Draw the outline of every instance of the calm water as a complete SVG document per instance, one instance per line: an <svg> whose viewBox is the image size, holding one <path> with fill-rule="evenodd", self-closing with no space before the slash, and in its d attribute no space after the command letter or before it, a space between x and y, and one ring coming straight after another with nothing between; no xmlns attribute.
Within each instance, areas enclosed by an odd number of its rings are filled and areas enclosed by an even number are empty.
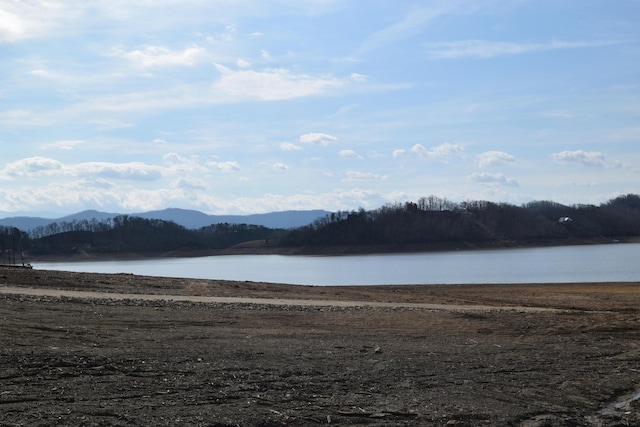
<svg viewBox="0 0 640 427"><path fill-rule="evenodd" d="M470 284L493 283L560 283L573 282L640 281L640 244L598 245L525 249L491 250L430 253L341 256L306 256L250 255L140 260L61 263L35 263L34 268L85 272L124 273L159 276L258 281L307 285L369 285L392 284Z"/></svg>

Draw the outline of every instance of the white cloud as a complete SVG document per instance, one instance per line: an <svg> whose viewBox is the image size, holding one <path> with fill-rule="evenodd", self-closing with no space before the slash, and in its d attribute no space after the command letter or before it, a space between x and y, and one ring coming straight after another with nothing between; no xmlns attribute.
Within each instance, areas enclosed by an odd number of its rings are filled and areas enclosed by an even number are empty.
<svg viewBox="0 0 640 427"><path fill-rule="evenodd" d="M1 174L8 177L26 177L45 174L55 171L60 171L63 167L62 163L56 160L50 158L35 156L36 157L25 158L9 164L4 168Z"/></svg>
<svg viewBox="0 0 640 427"><path fill-rule="evenodd" d="M186 164L190 164L191 162L190 160L174 152L169 152L171 153L168 153L163 156L163 160L170 165L174 166L177 165Z"/></svg>
<svg viewBox="0 0 640 427"><path fill-rule="evenodd" d="M382 180L386 180L388 177L388 175L382 175L371 173L366 173L355 171L348 171L346 174L347 177L342 181L363 181Z"/></svg>
<svg viewBox="0 0 640 427"><path fill-rule="evenodd" d="M533 52L565 49L586 48L601 47L617 43L610 42L566 42L554 41L547 43L525 43L501 42L482 40L465 40L461 41L432 43L427 50L429 57L440 59L456 59L469 57L480 58L490 58L500 56L522 54Z"/></svg>
<svg viewBox="0 0 640 427"><path fill-rule="evenodd" d="M488 194L512 197L567 197L558 193L565 190L577 202L602 194L637 191L638 172L625 164L639 165L635 141L639 141L637 83L614 70L633 69L632 45L589 42L577 32L568 41L552 42L544 32L522 42L515 29L528 18L522 1L433 0L426 2L356 2L324 0L262 2L238 0L143 0L135 3L122 0L0 0L0 45L9 48L2 67L0 126L6 146L0 159L0 203L7 207L6 195L30 202L22 206L66 206L63 210L101 206L132 207L202 206L208 209L254 210L295 206L350 209L373 201L384 203L381 191L422 193L425 180L447 195ZM412 72L433 65L433 58L523 58L533 56L540 66L520 69L515 84L513 70L498 67L489 80L446 59L427 75ZM511 177L516 153L496 151L482 142L519 138L518 151L530 153L524 168L545 168L539 152L547 146L548 175L534 182L525 169L517 179L528 188L517 196L508 177L472 172L501 172ZM337 28L333 38L340 41L341 54L331 40L319 40L306 30L309 22L328 29L339 12L346 20L365 11L375 16L355 32ZM609 33L610 40L630 40L630 21L617 8L586 8L580 16L593 22L628 21ZM482 8L486 28L447 38L426 37L429 26L443 18L453 27L468 28L469 15ZM611 66L604 70L588 66L591 55L606 50ZM587 173L589 179L569 174L584 164L590 172L622 166L618 174ZM593 190L567 188L572 179L598 182ZM343 187L360 187L362 194L349 194L332 186L341 179L351 180ZM397 59L411 51L413 67L399 70ZM561 146L579 140L591 151L554 152L581 146ZM574 95L558 93L556 83L569 81ZM281 194L261 205L256 197L275 190ZM276 160L292 169L278 174L272 169ZM514 137L515 129L537 129L546 135L534 132ZM303 181L305 196L288 194ZM309 13L315 6L332 13ZM339 168L360 159L358 167ZM570 126L570 121L586 121L583 126ZM563 123L547 117L567 117ZM506 18L513 26L499 27ZM370 63L373 57L388 59Z"/></svg>
<svg viewBox="0 0 640 427"><path fill-rule="evenodd" d="M314 76L306 74L295 74L285 68L271 69L266 69L262 71L245 70L235 71L216 63L216 67L221 74L221 78L212 85L214 89L238 99L251 99L268 101L294 99L301 97L323 94L343 86L347 83L330 75L326 76Z"/></svg>
<svg viewBox="0 0 640 427"><path fill-rule="evenodd" d="M502 165L506 162L511 162L515 161L515 157L505 152L499 151L488 151L483 153L478 156L478 164L480 168L484 168L489 167Z"/></svg>
<svg viewBox="0 0 640 427"><path fill-rule="evenodd" d="M240 171L240 167L238 163L234 161L219 162L215 162L211 161L206 163L206 165L215 169L225 172L231 172Z"/></svg>
<svg viewBox="0 0 640 427"><path fill-rule="evenodd" d="M588 167L609 168L615 168L624 166L621 162L610 159L601 152L577 150L575 151L564 151L551 154L552 159L558 162L569 163L577 163Z"/></svg>
<svg viewBox="0 0 640 427"><path fill-rule="evenodd" d="M24 37L25 33L27 33L27 29L28 23L24 21L17 15L0 9L0 40L5 41L12 41Z"/></svg>
<svg viewBox="0 0 640 427"><path fill-rule="evenodd" d="M299 137L299 142L310 144L317 145L325 147L331 144L336 143L338 139L334 136L328 134L322 133L315 133L310 133L304 134Z"/></svg>
<svg viewBox="0 0 640 427"><path fill-rule="evenodd" d="M429 159L434 159L438 160L447 161L452 158L457 157L464 155L464 148L457 144L445 143L427 150L422 144L417 144L412 147L411 151L422 157Z"/></svg>
<svg viewBox="0 0 640 427"><path fill-rule="evenodd" d="M42 147L45 149L50 149L71 150L80 145L85 144L85 141L79 140L65 140L61 141L57 141L52 143L46 144Z"/></svg>
<svg viewBox="0 0 640 427"><path fill-rule="evenodd" d="M298 151L303 150L303 147L297 145L289 142L282 142L280 145L280 149L283 151Z"/></svg>
<svg viewBox="0 0 640 427"><path fill-rule="evenodd" d="M184 173L184 172L201 174L209 172L209 168L201 164L197 156L193 156L189 158L180 155L174 152L170 152L163 156L163 160L167 166L165 173ZM219 169L216 165L214 168Z"/></svg>
<svg viewBox="0 0 640 427"><path fill-rule="evenodd" d="M176 186L179 188L191 190L207 190L208 188L205 182L199 179L190 177L179 177L176 181Z"/></svg>
<svg viewBox="0 0 640 427"><path fill-rule="evenodd" d="M87 162L65 167L66 172L74 176L78 176L82 177L91 176L99 178L106 178L128 180L151 181L159 180L162 176L162 168L140 162L119 163L97 162Z"/></svg>
<svg viewBox="0 0 640 427"><path fill-rule="evenodd" d="M213 83L197 80L176 81L169 85L155 86L151 84L141 85L139 89L107 91L100 90L91 96L76 97L70 102L53 109L25 109L0 111L0 126L15 128L15 127L52 125L65 122L98 124L106 128L114 127L121 128L131 127L136 118L132 114L143 115L155 114L161 111L195 108L240 102L259 101L278 101L325 94L347 83L334 78L323 76L315 77L304 74L294 74L286 70L266 70L262 72L244 70L225 74ZM97 81L85 81L86 87L82 90L92 90ZM64 82L63 86L74 84L70 80ZM109 82L105 87L112 83L120 82Z"/></svg>
<svg viewBox="0 0 640 427"><path fill-rule="evenodd" d="M182 50L174 51L162 46L147 46L143 48L130 51L125 51L121 49L115 49L110 55L125 59L140 67L175 66L192 66L206 58L206 49L196 46Z"/></svg>
<svg viewBox="0 0 640 427"><path fill-rule="evenodd" d="M64 176L74 178L88 178L86 177L150 181L162 178L162 168L138 162L122 163L94 162L88 162L66 165L54 159L42 157L31 157L17 161L6 166L0 174L0 176L13 177L35 178L43 175L50 176Z"/></svg>
<svg viewBox="0 0 640 427"><path fill-rule="evenodd" d="M83 179L79 181L88 188L112 189L117 186L116 185L110 181L107 180L102 178L98 178L93 180L89 180Z"/></svg>
<svg viewBox="0 0 640 427"><path fill-rule="evenodd" d="M36 38L44 36L55 27L60 25L63 20L74 14L67 9L63 1L51 0L46 1L42 0L34 0L32 1L5 1L0 4L0 42L14 42L23 39Z"/></svg>
<svg viewBox="0 0 640 427"><path fill-rule="evenodd" d="M338 153L339 157L351 159L361 159L363 158L359 155L354 150L348 149L344 149L346 150L340 150Z"/></svg>
<svg viewBox="0 0 640 427"><path fill-rule="evenodd" d="M42 69L37 69L35 70L29 71L28 74L43 78L47 78L47 79L55 77L56 76L52 73L46 70Z"/></svg>
<svg viewBox="0 0 640 427"><path fill-rule="evenodd" d="M362 74L356 73L352 73L351 75L351 79L357 82L363 82L367 80L367 76Z"/></svg>
<svg viewBox="0 0 640 427"><path fill-rule="evenodd" d="M473 173L470 177L473 181L484 184L493 185L515 186L516 187L519 185L516 180L506 177L500 173L495 174L487 173Z"/></svg>
<svg viewBox="0 0 640 427"><path fill-rule="evenodd" d="M272 167L273 169L279 171L285 171L289 169L289 166L283 163L276 163L272 165Z"/></svg>

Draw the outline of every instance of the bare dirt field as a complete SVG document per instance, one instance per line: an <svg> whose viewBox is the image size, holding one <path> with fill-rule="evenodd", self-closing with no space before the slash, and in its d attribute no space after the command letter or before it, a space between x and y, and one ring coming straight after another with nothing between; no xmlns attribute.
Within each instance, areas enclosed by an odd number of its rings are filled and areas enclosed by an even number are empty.
<svg viewBox="0 0 640 427"><path fill-rule="evenodd" d="M640 426L640 283L518 285L331 287L311 287L258 283L74 273L0 267L0 426L295 426L320 425L521 426Z"/></svg>

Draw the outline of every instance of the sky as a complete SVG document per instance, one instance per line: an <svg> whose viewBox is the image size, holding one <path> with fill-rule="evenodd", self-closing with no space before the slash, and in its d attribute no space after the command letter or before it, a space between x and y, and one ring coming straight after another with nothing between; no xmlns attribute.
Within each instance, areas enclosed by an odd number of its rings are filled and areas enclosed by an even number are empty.
<svg viewBox="0 0 640 427"><path fill-rule="evenodd" d="M243 214L312 209L338 210L371 209L433 195L456 202L484 200L518 205L539 199L566 204L599 204L623 194L640 193L640 0L0 0L0 217L19 215L61 216L88 209L124 214L175 207L215 214Z"/></svg>

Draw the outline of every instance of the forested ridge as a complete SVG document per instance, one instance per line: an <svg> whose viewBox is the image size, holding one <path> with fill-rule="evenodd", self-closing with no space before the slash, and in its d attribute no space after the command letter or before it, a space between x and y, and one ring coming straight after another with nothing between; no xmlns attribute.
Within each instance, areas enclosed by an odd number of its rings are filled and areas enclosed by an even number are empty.
<svg viewBox="0 0 640 427"><path fill-rule="evenodd" d="M193 250L222 249L244 242L257 240L270 241L279 238L283 230L267 228L263 226L243 224L215 224L195 230L186 228L171 221L148 219L125 215L121 215L105 221L74 221L49 224L45 227L39 227L28 233L14 228L0 227L0 235L5 249L15 247L34 255L50 254L95 253L148 252L164 252L184 249Z"/></svg>
<svg viewBox="0 0 640 427"><path fill-rule="evenodd" d="M422 198L416 202L388 205L369 211L336 212L309 225L289 232L279 241L282 246L406 245L460 242L518 242L525 244L534 241L547 241L574 238L584 239L604 237L613 239L624 236L640 236L640 196L629 194L609 201L599 206L589 205L568 206L548 201L534 201L521 206L483 201L456 203L433 196Z"/></svg>
<svg viewBox="0 0 640 427"><path fill-rule="evenodd" d="M26 232L10 227L0 227L0 238L3 254L10 250L19 251L34 255L50 254L143 252L152 253L185 250L222 250L247 242L260 242L259 246L288 248L295 247L311 248L347 246L400 248L414 245L453 244L533 244L537 243L561 244L566 241L602 238L613 240L620 238L640 236L640 195L628 194L599 205L564 205L549 201L535 201L520 206L484 201L472 201L457 203L433 196L420 198L417 202L390 204L374 210L337 211L317 220L309 225L289 230L275 229L249 224L214 224L195 230L186 228L171 221L147 219L133 216L123 215L104 221L91 220L54 223Z"/></svg>

